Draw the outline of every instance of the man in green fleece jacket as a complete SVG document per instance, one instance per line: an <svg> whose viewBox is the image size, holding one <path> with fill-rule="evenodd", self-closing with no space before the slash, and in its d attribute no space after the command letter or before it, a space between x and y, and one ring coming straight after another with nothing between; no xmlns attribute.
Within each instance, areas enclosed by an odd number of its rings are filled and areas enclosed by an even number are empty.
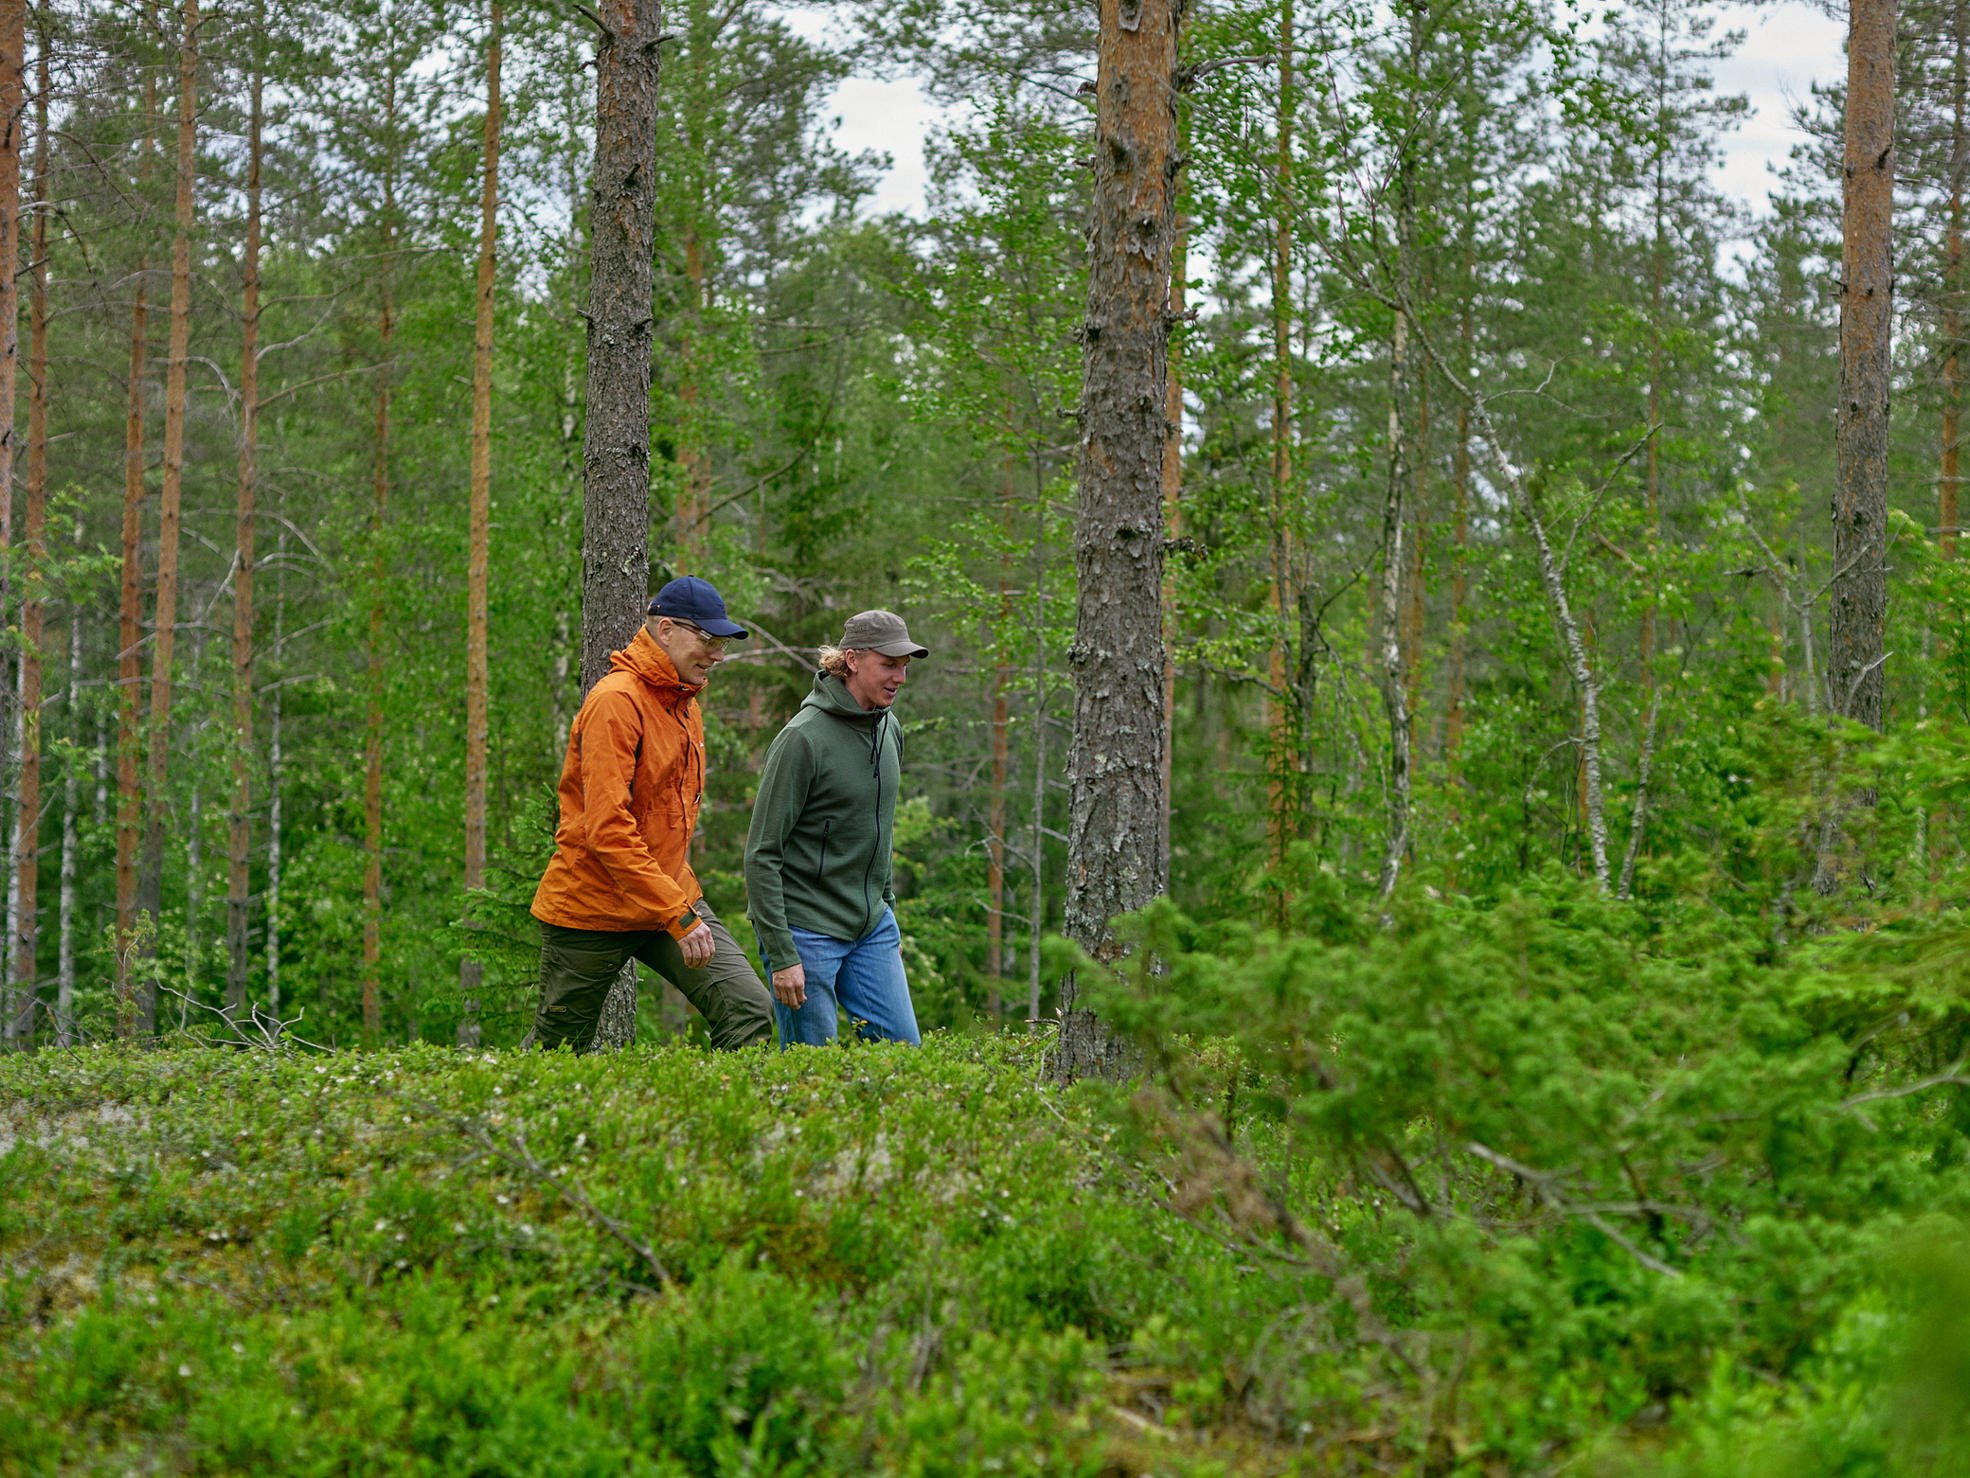
<svg viewBox="0 0 1970 1478"><path fill-rule="evenodd" d="M912 660L927 657L896 614L878 609L849 618L839 647L822 647L814 688L768 750L744 857L749 911L770 977L781 1046L832 1042L844 1012L866 1039L920 1043L893 912L892 841L903 744L900 729L890 710Z"/></svg>

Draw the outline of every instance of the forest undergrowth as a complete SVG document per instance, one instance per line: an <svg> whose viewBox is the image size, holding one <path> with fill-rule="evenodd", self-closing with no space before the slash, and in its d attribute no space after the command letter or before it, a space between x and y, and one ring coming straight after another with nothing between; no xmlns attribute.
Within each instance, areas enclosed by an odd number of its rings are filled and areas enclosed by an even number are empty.
<svg viewBox="0 0 1970 1478"><path fill-rule="evenodd" d="M1967 1173L1970 930L1949 914L1775 948L1721 915L1649 918L1564 880L1535 881L1484 909L1416 899L1383 929L1306 869L1285 931L1197 923L1161 906L1132 921L1139 969L1099 990L1101 1009L1145 1044L1136 1085L1054 1085L1046 1037L934 1034L920 1053L888 1046L721 1056L677 1044L588 1058L416 1047L373 1053L103 1047L0 1059L0 1472L332 1473L1946 1473L1970 1466L1970 1177Z"/></svg>

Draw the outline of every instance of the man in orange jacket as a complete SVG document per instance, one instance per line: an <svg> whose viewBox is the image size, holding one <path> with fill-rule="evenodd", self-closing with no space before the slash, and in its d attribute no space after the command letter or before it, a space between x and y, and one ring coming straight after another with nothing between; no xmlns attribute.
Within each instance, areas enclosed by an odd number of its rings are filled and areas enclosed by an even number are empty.
<svg viewBox="0 0 1970 1478"><path fill-rule="evenodd" d="M668 583L651 602L648 619L629 647L611 654L611 671L592 688L572 726L560 784L556 849L531 905L542 929L541 995L533 1032L540 1047L591 1047L610 985L632 956L672 982L705 1017L714 1046L734 1049L772 1038L771 999L742 951L707 904L687 858L705 786L705 740L697 698L730 639L746 639L748 631L728 618L722 598L708 581L687 576Z"/></svg>

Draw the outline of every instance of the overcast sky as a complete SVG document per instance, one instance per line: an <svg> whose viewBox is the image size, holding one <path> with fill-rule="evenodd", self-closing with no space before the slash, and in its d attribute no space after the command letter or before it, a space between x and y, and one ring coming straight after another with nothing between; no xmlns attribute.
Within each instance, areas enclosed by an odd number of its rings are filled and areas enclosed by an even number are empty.
<svg viewBox="0 0 1970 1478"><path fill-rule="evenodd" d="M1718 90L1747 95L1754 111L1725 142L1719 185L1763 215L1775 165L1783 164L1799 136L1791 122L1792 105L1809 97L1811 85L1844 75L1843 27L1816 6L1785 0L1764 6L1731 5L1721 8L1724 24L1747 33L1737 55L1715 70ZM850 151L873 150L889 154L893 162L876 192L875 209L921 216L925 208L926 182L922 145L926 134L937 126L942 110L929 102L914 81L855 78L839 87L833 107L840 120L838 143ZM795 12L796 24L813 19Z"/></svg>

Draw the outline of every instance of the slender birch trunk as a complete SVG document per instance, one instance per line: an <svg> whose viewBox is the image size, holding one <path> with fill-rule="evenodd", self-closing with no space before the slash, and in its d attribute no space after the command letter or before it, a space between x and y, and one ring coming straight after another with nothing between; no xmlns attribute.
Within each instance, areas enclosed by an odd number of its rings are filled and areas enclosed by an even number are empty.
<svg viewBox="0 0 1970 1478"><path fill-rule="evenodd" d="M1275 869L1283 862L1287 845L1294 835L1297 799L1292 792L1295 746L1288 691L1289 675L1288 630L1292 597L1292 431L1293 427L1291 251L1293 218L1293 151L1296 122L1294 71L1295 20L1293 0L1281 0L1277 46L1277 99L1271 263L1271 310L1273 347L1273 392L1268 523L1269 572L1268 605L1272 633L1268 656L1267 727L1267 856ZM1283 923L1286 900L1283 892L1275 895L1276 921Z"/></svg>
<svg viewBox="0 0 1970 1478"><path fill-rule="evenodd" d="M156 1015L156 924L161 914L166 820L169 807L170 718L172 710L191 300L191 234L193 226L198 50L200 19L198 0L184 0L179 83L175 221L166 394L164 457L161 484L154 643L150 690L148 791L139 886L141 908L151 916L153 931L140 945L144 963L142 1025L145 1032L153 1029Z"/></svg>
<svg viewBox="0 0 1970 1478"><path fill-rule="evenodd" d="M247 212L243 256L240 444L236 509L236 567L234 572L232 666L233 688L232 805L229 817L229 857L227 910L228 967L226 997L228 1008L243 1013L247 1008L250 950L252 765L254 749L254 605L260 279L264 70L260 50L265 29L265 0L256 0L250 44L253 54L249 93Z"/></svg>
<svg viewBox="0 0 1970 1478"><path fill-rule="evenodd" d="M276 508L278 532L275 557L274 628L271 649L276 675L269 701L267 889L265 903L265 946L268 1010L278 1020L281 1012L281 946L283 859L283 821L282 798L284 724L283 720L285 558L287 550L284 495Z"/></svg>
<svg viewBox="0 0 1970 1478"><path fill-rule="evenodd" d="M1387 431L1389 463L1382 532L1380 599L1380 660L1384 705L1391 741L1386 795L1387 829L1378 885L1384 899L1395 890L1408 849L1411 803L1411 720L1402 648L1402 586L1406 565L1406 499L1414 454L1414 387L1418 372L1409 362L1415 250L1415 144L1405 137L1397 164L1395 187L1396 232L1394 274L1397 304L1390 342L1390 394ZM1420 77L1423 12L1414 4L1406 10L1410 75Z"/></svg>
<svg viewBox="0 0 1970 1478"><path fill-rule="evenodd" d="M1041 996L1041 946L1045 925L1045 810L1048 750L1048 675L1046 637L1046 561L1047 513L1044 479L1035 463L1036 530L1034 544L1034 628L1035 638L1033 735L1033 774L1031 832L1031 868L1028 921L1028 1023L1035 1026L1039 1023Z"/></svg>
<svg viewBox="0 0 1970 1478"><path fill-rule="evenodd" d="M0 0L0 550L10 546L13 472L17 443L16 396L18 357L21 149L26 127L25 0ZM7 962L0 962L0 1045L13 1046L16 1042L17 1007ZM4 743L13 723L4 683L0 683L0 743ZM17 897L17 873L8 867L9 903ZM0 620L4 620L8 589L0 574ZM13 938L16 917L10 907L7 938ZM5 775L5 755L0 753L0 777ZM7 833L10 864L13 842L11 830Z"/></svg>
<svg viewBox="0 0 1970 1478"><path fill-rule="evenodd" d="M25 522L27 568L24 580L19 671L19 709L22 727L15 845L19 900L18 933L13 939L17 1007L9 1025L11 1035L23 1046L31 1043L36 1031L38 1010L38 906L43 666L44 593L46 556L47 452L49 150L48 146L50 69L45 29L38 42L35 93L35 143L30 278L30 395Z"/></svg>
<svg viewBox="0 0 1970 1478"><path fill-rule="evenodd" d="M474 921L471 896L485 887L487 809L487 746L489 722L488 587L491 462L491 412L501 95L500 88L502 4L492 0L487 48L487 110L484 124L481 224L476 287L468 569L466 775L464 878L468 926ZM460 1047L475 1047L480 1043L479 998L483 976L482 962L469 954L460 963L462 1013L456 1038Z"/></svg>
<svg viewBox="0 0 1970 1478"><path fill-rule="evenodd" d="M1970 176L1970 2L1955 0L1951 10L1953 53L1951 100L1951 133L1941 325L1945 356L1942 377L1943 396L1938 501L1938 547L1942 560L1956 559L1961 516L1960 425L1962 386L1963 295L1965 290L1963 217L1966 176ZM1928 859L1932 878L1938 877L1951 849L1954 806L1944 803L1929 816ZM1936 670L1953 671L1959 654L1954 631L1945 630L1938 640Z"/></svg>
<svg viewBox="0 0 1970 1478"><path fill-rule="evenodd" d="M59 878L55 1023L58 1046L75 1045L75 933L79 847L79 768L72 755L64 770ZM84 672L84 633L81 603L71 602L68 637L68 670L65 701L72 739L78 751L83 739L79 701ZM73 523L73 546L84 549L85 524L79 512Z"/></svg>
<svg viewBox="0 0 1970 1478"><path fill-rule="evenodd" d="M987 1014L995 1027L1003 1014L1004 933L1009 755L1009 693L1012 669L1002 648L995 663L990 738L992 775L988 806ZM999 642L1006 642L1013 627L1011 548L1014 535L1014 464L1010 450L1003 456L1001 488L1002 543L998 581Z"/></svg>

